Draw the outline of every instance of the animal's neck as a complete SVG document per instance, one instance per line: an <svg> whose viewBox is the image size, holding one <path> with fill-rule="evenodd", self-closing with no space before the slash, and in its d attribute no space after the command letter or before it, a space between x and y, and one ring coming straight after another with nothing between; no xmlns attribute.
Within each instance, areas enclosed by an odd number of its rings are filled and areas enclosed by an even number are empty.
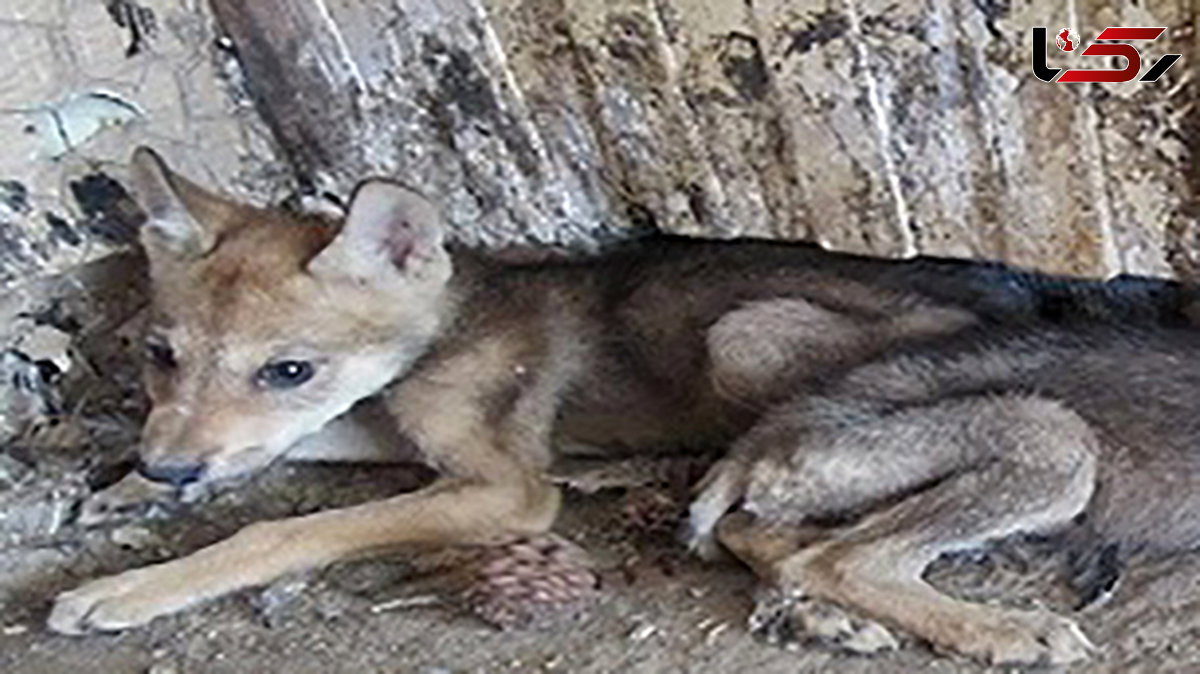
<svg viewBox="0 0 1200 674"><path fill-rule="evenodd" d="M453 275L450 282L452 289L470 287L501 271L504 265L485 253L461 246L452 246L448 249L453 269Z"/></svg>
<svg viewBox="0 0 1200 674"><path fill-rule="evenodd" d="M445 300L439 305L439 337L446 337L446 330L452 330L454 326L464 314L469 315L474 311L468 306L485 300L480 300L503 274L507 265L481 252L461 247L452 247L449 251L453 271L445 292Z"/></svg>

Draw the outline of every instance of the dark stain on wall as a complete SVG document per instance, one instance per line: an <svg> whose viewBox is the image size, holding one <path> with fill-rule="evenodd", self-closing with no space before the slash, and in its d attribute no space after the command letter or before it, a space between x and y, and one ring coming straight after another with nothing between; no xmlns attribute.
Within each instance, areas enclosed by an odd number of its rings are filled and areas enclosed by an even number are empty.
<svg viewBox="0 0 1200 674"><path fill-rule="evenodd" d="M70 189L85 218L83 225L86 231L109 243L120 245L133 243L136 239L138 228L145 218L144 214L121 184L103 172L94 172L70 183Z"/></svg>
<svg viewBox="0 0 1200 674"><path fill-rule="evenodd" d="M446 44L434 36L427 36L423 43L423 60L437 78L438 88L426 101L426 105L439 125L443 140L452 143L455 129L469 123L482 133L497 135L524 174L537 176L540 172L540 165L530 140L525 133L503 109L497 99L490 80L468 52L458 47Z"/></svg>
<svg viewBox="0 0 1200 674"><path fill-rule="evenodd" d="M726 45L721 54L721 65L723 74L733 85L745 101L750 102L764 100L769 92L770 80L758 41L754 36L732 31L726 38Z"/></svg>
<svg viewBox="0 0 1200 674"><path fill-rule="evenodd" d="M28 212L30 208L28 197L28 190L26 186L17 180L0 180L0 201L8 207L12 211L23 214Z"/></svg>
<svg viewBox="0 0 1200 674"><path fill-rule="evenodd" d="M832 11L827 11L816 15L805 27L791 32L791 41L784 53L785 57L794 54L804 54L818 47L841 37L850 29L849 20L845 16Z"/></svg>
<svg viewBox="0 0 1200 674"><path fill-rule="evenodd" d="M79 246L82 242L82 237L64 218L52 212L47 211L45 214L46 221L50 228L50 235L53 240L62 242L72 246Z"/></svg>

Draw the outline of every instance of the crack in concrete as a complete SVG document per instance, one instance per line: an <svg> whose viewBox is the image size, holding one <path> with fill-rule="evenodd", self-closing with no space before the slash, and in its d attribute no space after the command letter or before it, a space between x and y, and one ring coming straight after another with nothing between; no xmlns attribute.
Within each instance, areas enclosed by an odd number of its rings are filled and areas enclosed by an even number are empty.
<svg viewBox="0 0 1200 674"><path fill-rule="evenodd" d="M889 110L880 92L880 87L873 69L870 51L867 45L862 23L855 0L845 0L845 6L850 25L849 40L857 56L877 137L879 153L885 180L892 198L894 213L894 227L899 243L898 256L911 257L917 255L915 237L910 225L910 210L903 192L899 172L892 154L891 128Z"/></svg>

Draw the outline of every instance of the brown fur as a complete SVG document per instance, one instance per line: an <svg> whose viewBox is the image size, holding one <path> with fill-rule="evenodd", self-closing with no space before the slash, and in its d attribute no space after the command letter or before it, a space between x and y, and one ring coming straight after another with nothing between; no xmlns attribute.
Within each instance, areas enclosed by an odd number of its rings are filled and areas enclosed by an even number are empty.
<svg viewBox="0 0 1200 674"><path fill-rule="evenodd" d="M1070 315L1072 304L1048 300L1063 287L1099 302L1078 304L1086 315L1122 309L1106 293L1053 284L1048 292L1000 269L930 261L887 263L825 253L808 246L663 240L580 261L513 265L442 245L440 220L431 205L404 187L377 181L360 186L341 228L226 202L171 174L153 153L140 149L133 160L139 195L150 216L142 237L151 264L154 316L150 339L161 363L147 367L147 387L154 404L139 448L145 474L193 490L250 472L294 451L302 457L378 460L401 448L380 447L375 434L346 432L343 414L355 402L382 390L386 414L442 477L427 489L360 506L258 525L185 558L94 581L59 597L48 623L57 631L116 630L285 573L400 544L445 544L486 541L505 534L545 531L554 520L560 498L543 473L557 450L573 448L616 454L722 448L772 418L771 408L899 344L919 344L984 322L1034 319L1047 306ZM692 513L699 546L745 485L737 470L717 471ZM282 362L311 364L311 379L297 386L269 386L263 367ZM1079 429L1079 446L1062 449L1075 465L1088 465L1091 437ZM1013 398L1004 412L1018 423L1031 405ZM1066 501L1045 506L1048 521L1080 505ZM998 278L1011 281L1009 294L979 292ZM1062 485L1088 482L1059 470ZM1054 408L1067 426L1074 419ZM933 457L928 472L946 457Z"/></svg>

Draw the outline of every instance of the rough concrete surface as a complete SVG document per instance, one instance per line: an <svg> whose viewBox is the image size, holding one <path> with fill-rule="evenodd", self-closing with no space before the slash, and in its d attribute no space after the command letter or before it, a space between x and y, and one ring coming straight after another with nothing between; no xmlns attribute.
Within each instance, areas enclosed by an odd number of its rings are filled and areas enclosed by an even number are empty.
<svg viewBox="0 0 1200 674"><path fill-rule="evenodd" d="M237 64L217 39L212 22L197 2L109 0L6 0L0 3L0 134L5 139L0 162L0 288L8 288L25 278L64 271L129 243L140 220L122 185L124 163L135 144L152 143L197 180L248 197L271 198L272 173L284 171L273 164L272 140L245 97L238 93Z"/></svg>
<svg viewBox="0 0 1200 674"><path fill-rule="evenodd" d="M366 171L402 176L446 198L453 223L465 238L491 243L522 237L565 244L641 224L687 234L816 240L833 249L895 257L928 254L997 259L1053 271L1102 276L1125 272L1164 276L1188 274L1195 226L1193 136L1195 11L1189 2L956 2L945 0L719 0L463 0L394 2L279 0L254 4L214 0L214 11L238 50L251 95L304 179L338 194ZM1147 63L1167 52L1187 54L1160 82L1078 86L1040 82L1031 71L1032 26L1070 27L1088 41L1107 25L1168 26L1167 35L1139 47ZM1097 59L1071 56L1050 46L1053 65L1085 67Z"/></svg>

